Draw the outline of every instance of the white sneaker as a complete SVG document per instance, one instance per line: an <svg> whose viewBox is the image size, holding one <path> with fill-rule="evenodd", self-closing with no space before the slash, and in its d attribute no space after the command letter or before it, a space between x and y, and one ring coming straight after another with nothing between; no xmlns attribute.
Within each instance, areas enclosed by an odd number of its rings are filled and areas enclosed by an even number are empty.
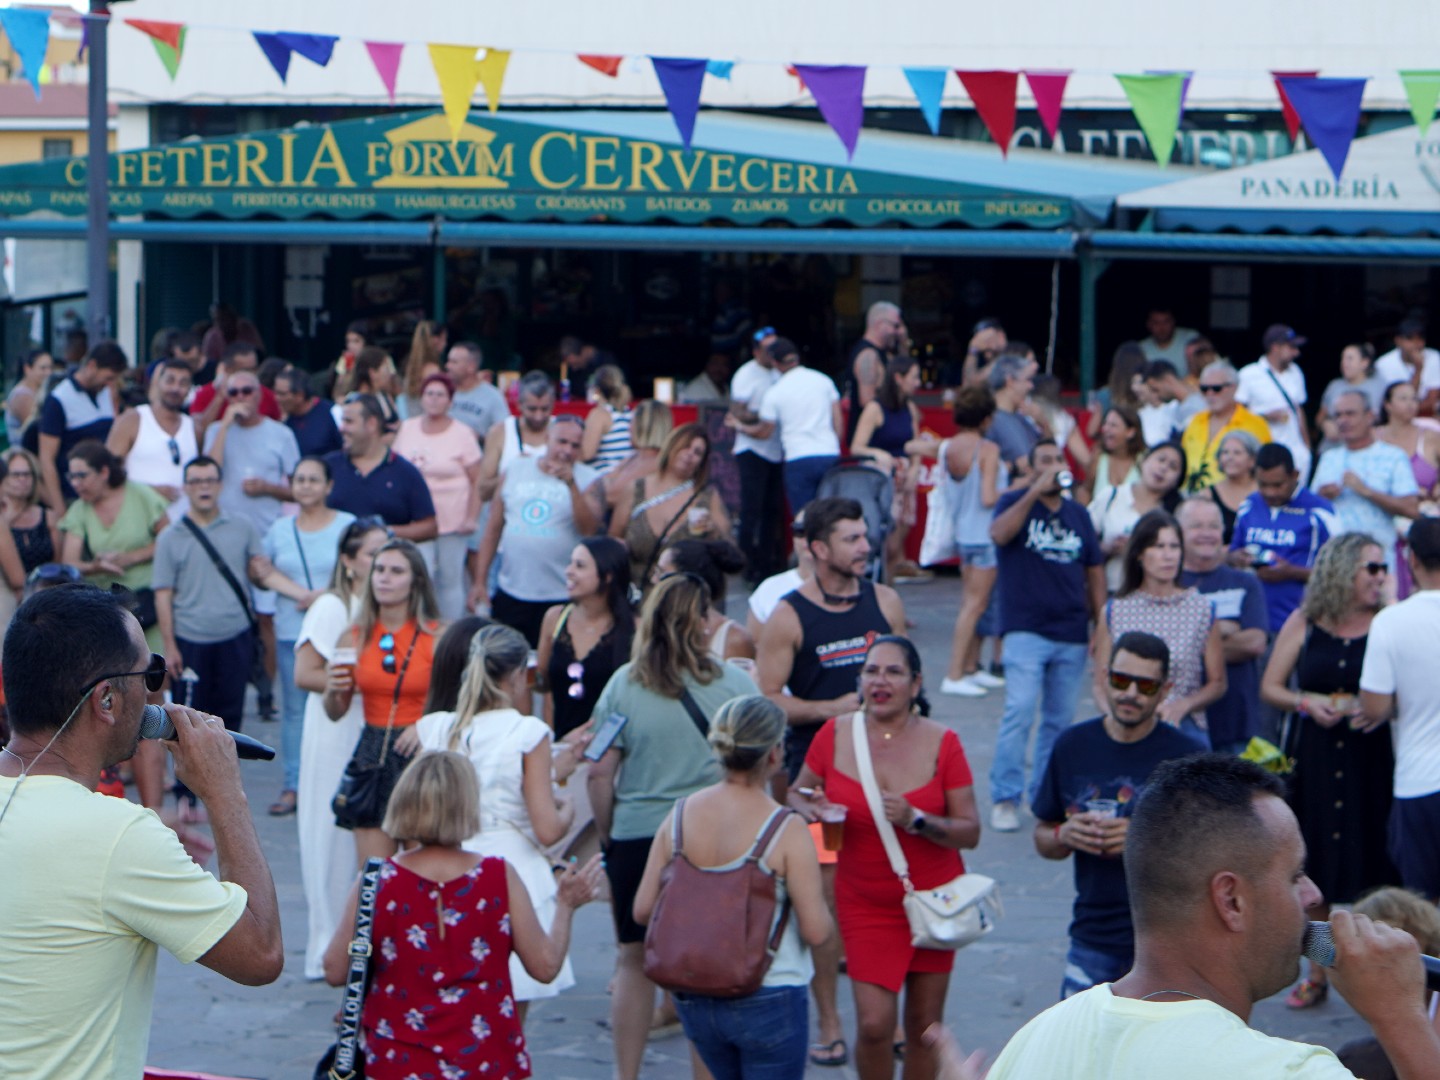
<svg viewBox="0 0 1440 1080"><path fill-rule="evenodd" d="M1005 679L982 669L967 677L976 684L987 689L997 689L1005 686Z"/></svg>
<svg viewBox="0 0 1440 1080"><path fill-rule="evenodd" d="M957 679L943 679L941 686L941 693L946 695L968 697L976 697L985 696L988 691L977 683L971 675Z"/></svg>
<svg viewBox="0 0 1440 1080"><path fill-rule="evenodd" d="M1017 804L1013 802L999 802L993 806L991 816L991 826L995 831L1004 832L1014 832L1019 830L1020 826Z"/></svg>

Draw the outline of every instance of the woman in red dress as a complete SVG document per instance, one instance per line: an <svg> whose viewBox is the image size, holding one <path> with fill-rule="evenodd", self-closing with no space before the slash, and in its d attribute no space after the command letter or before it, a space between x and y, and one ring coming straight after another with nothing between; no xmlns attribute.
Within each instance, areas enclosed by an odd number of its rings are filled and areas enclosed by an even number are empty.
<svg viewBox="0 0 1440 1080"><path fill-rule="evenodd" d="M361 1013L369 1080L395 1080L415 1076L451 1080L516 1080L533 1075L510 983L509 960L512 949L532 977L547 982L559 972L568 950L573 911L598 896L601 870L599 855L580 868L570 865L559 877L556 913L548 933L540 926L523 883L503 859L464 852L460 844L479 830L479 791L474 768L465 756L452 752L431 752L418 755L401 774L386 811L383 830L398 842L415 845L386 861L381 870L372 930L371 982ZM358 881L324 959L327 982L340 986L346 978L359 890Z"/></svg>
<svg viewBox="0 0 1440 1080"><path fill-rule="evenodd" d="M928 1026L941 1021L955 953L915 948L903 906L903 887L891 868L858 777L849 716L831 718L816 736L799 776L790 789L790 805L812 821L827 802L846 807L836 881L836 906L857 1011L856 1063L861 1080L893 1077L893 1039L902 987L907 996L904 1012L906 1079L917 1080L936 1076L934 1053L920 1038ZM968 762L955 732L928 718L918 653L908 638L888 635L877 638L868 650L859 679L859 692L875 774L887 819L896 827L914 887L923 890L946 884L964 871L959 849L973 849L979 843L980 825Z"/></svg>

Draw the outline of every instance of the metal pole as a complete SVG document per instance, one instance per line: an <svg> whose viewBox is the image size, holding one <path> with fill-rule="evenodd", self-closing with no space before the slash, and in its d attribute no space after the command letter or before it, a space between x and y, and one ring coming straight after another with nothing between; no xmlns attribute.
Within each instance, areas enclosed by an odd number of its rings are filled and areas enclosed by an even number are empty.
<svg viewBox="0 0 1440 1080"><path fill-rule="evenodd" d="M90 0L89 13L84 16L88 35L88 84L87 209L87 303L86 326L90 346L110 336L109 292L110 276L108 181L108 85L107 60L108 0Z"/></svg>
<svg viewBox="0 0 1440 1080"><path fill-rule="evenodd" d="M1095 256L1088 245L1082 242L1077 248L1080 296L1079 328L1080 332L1079 348L1080 370L1079 377L1082 399L1088 403L1088 396L1096 384L1097 355L1096 300L1096 283L1106 264Z"/></svg>

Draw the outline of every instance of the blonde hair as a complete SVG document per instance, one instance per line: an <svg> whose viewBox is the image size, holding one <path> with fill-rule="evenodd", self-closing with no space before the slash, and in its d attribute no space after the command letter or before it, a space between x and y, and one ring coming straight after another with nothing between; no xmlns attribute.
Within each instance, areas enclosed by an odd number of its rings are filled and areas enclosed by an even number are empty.
<svg viewBox="0 0 1440 1080"><path fill-rule="evenodd" d="M3 459L7 466L17 457L22 458L30 467L32 474L32 480L30 492L24 503L23 509L27 510L40 502L41 484L41 469L38 459L35 454L22 447L16 446L8 449L4 454Z"/></svg>
<svg viewBox="0 0 1440 1080"><path fill-rule="evenodd" d="M747 773L757 768L784 738L787 724L783 710L764 696L756 694L734 698L722 705L711 722L708 741L723 767L730 772Z"/></svg>
<svg viewBox="0 0 1440 1080"><path fill-rule="evenodd" d="M680 699L685 689L684 674L688 673L699 683L708 684L723 674L720 665L709 652L705 624L710 604L710 590L703 580L692 574L676 574L661 580L647 593L632 648L630 677L639 685L667 698Z"/></svg>
<svg viewBox="0 0 1440 1080"><path fill-rule="evenodd" d="M1422 952L1428 955L1440 954L1440 908L1413 891L1393 886L1386 886L1374 890L1361 897L1353 906L1354 913L1366 915L1372 919L1405 931L1415 938Z"/></svg>
<svg viewBox="0 0 1440 1080"><path fill-rule="evenodd" d="M1361 564L1363 551L1368 547L1382 548L1373 537L1359 532L1349 532L1331 538L1320 549L1304 592L1301 608L1306 620L1313 623L1324 622L1332 625L1342 620L1350 610L1354 599L1354 578Z"/></svg>
<svg viewBox="0 0 1440 1080"><path fill-rule="evenodd" d="M402 772L389 800L382 825L383 832L396 841L455 848L480 831L479 805L480 799L479 784L474 767L464 755L448 751L431 751L418 754Z"/></svg>
<svg viewBox="0 0 1440 1080"><path fill-rule="evenodd" d="M432 364L443 371L445 358L440 355L434 339L440 326L429 320L420 320L416 326L405 362L403 381L403 395L413 398L419 397L426 373L425 367Z"/></svg>
<svg viewBox="0 0 1440 1080"><path fill-rule="evenodd" d="M622 370L615 364L605 364L596 369L589 381L588 388L598 393L605 402L614 407L622 410L629 407L633 397L631 389L626 382Z"/></svg>
<svg viewBox="0 0 1440 1080"><path fill-rule="evenodd" d="M477 631L469 644L467 664L457 698L455 716L450 728L447 744L449 750L459 750L475 716L479 713L513 705L499 684L525 666L529 655L528 643L520 632L504 624L492 624Z"/></svg>
<svg viewBox="0 0 1440 1080"><path fill-rule="evenodd" d="M645 400L635 407L632 414L631 427L631 441L636 450L647 449L658 450L662 448L674 427L673 414L668 404L652 400Z"/></svg>
<svg viewBox="0 0 1440 1080"><path fill-rule="evenodd" d="M406 539L392 538L376 551L371 569L371 578L374 571L374 562L380 555L390 551L398 551L406 558L412 573L412 583L408 603L407 620L417 620L420 631L433 634L438 628L440 615L433 585L423 558L415 544ZM357 647L364 648L379 618L379 607L368 579L361 595L362 599L360 612L356 621L357 635Z"/></svg>

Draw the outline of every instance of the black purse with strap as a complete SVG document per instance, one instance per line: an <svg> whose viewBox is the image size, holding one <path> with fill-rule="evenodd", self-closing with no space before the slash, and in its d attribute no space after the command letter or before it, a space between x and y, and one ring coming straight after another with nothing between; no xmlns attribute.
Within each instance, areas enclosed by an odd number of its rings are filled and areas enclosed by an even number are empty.
<svg viewBox="0 0 1440 1080"><path fill-rule="evenodd" d="M345 982L345 992L336 1040L317 1065L313 1075L314 1080L364 1080L364 1056L359 1045L361 1013L370 978L371 944L374 913L382 859L370 858L362 874L353 936L348 951L350 963Z"/></svg>

